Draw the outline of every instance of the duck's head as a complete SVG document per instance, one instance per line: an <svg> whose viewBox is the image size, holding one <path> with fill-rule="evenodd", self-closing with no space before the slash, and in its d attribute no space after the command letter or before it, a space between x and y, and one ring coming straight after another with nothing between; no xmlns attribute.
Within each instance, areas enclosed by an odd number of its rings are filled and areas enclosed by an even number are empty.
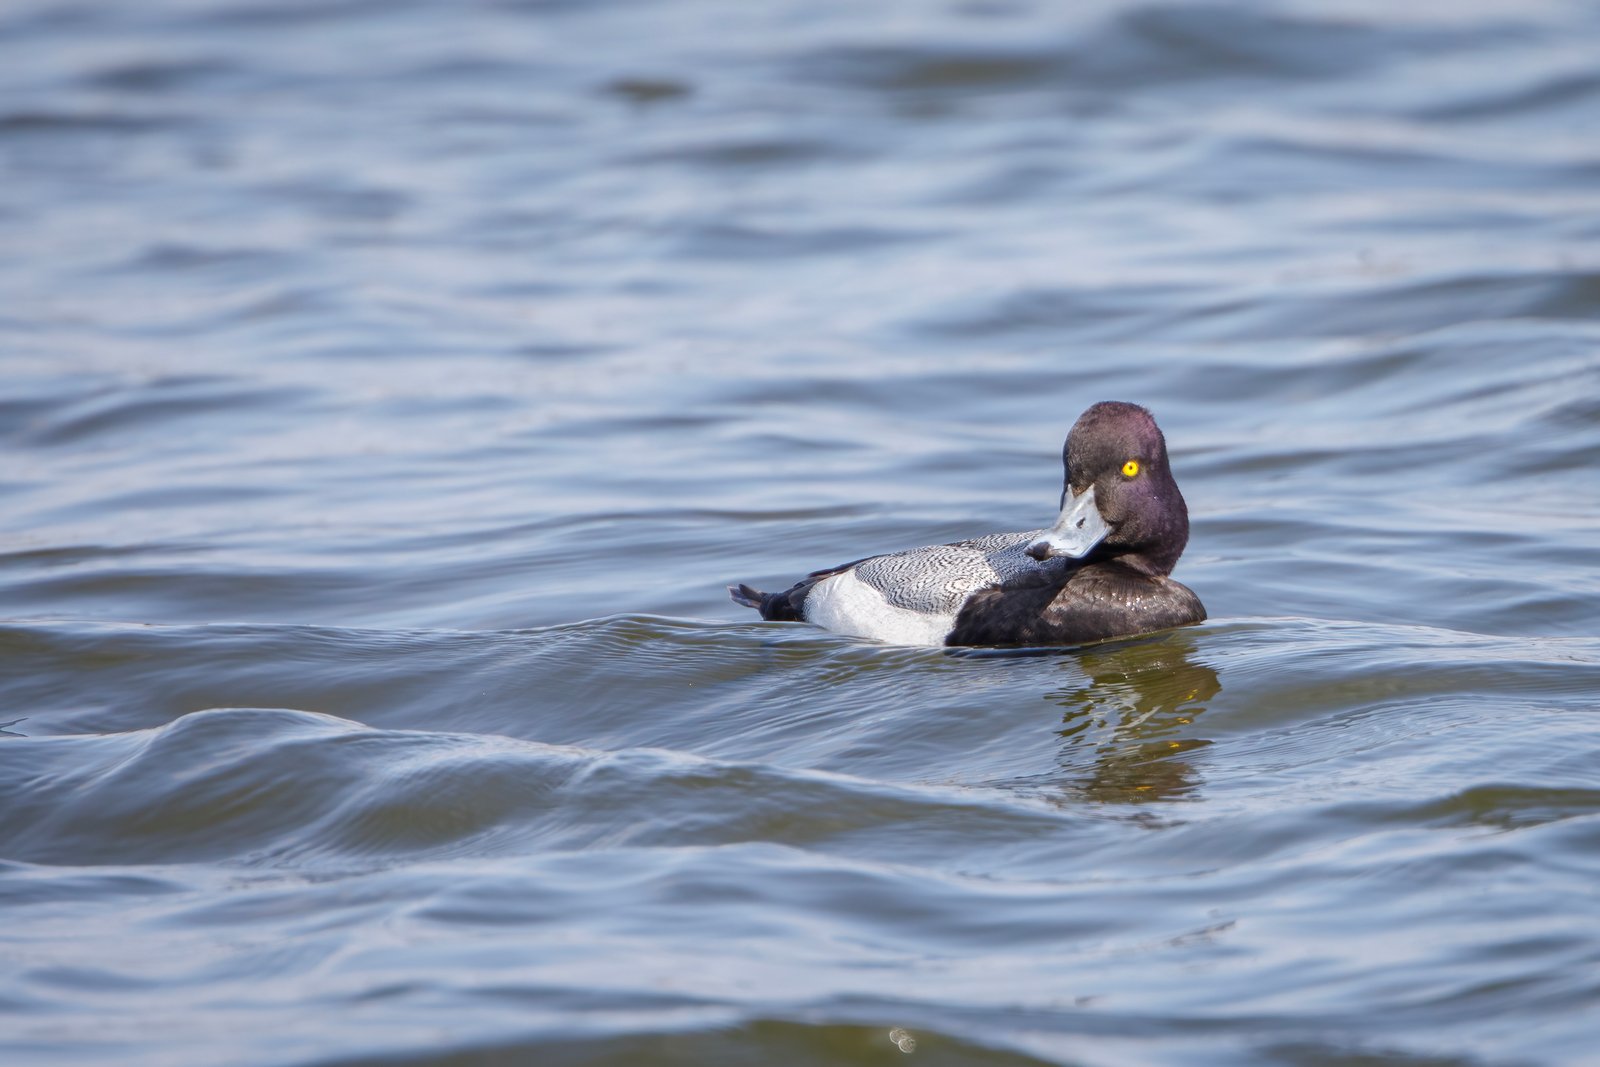
<svg viewBox="0 0 1600 1067"><path fill-rule="evenodd" d="M1025 551L1040 562L1060 555L1087 561L1114 559L1150 575L1168 575L1186 547L1189 532L1187 507L1170 470L1165 440L1151 413L1136 404L1108 401L1094 404L1081 415L1068 435L1063 452L1065 475L1061 511L1057 522Z"/></svg>

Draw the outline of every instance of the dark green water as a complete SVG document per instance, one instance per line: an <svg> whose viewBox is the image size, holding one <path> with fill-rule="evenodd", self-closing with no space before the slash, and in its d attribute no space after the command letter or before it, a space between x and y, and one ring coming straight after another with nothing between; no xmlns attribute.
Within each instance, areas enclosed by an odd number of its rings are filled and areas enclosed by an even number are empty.
<svg viewBox="0 0 1600 1067"><path fill-rule="evenodd" d="M1583 1065L1600 1059L1600 13L1588 3L715 3L13 3L0 10L0 787L0 1053L5 1065L718 1064ZM1062 436L1097 399L1147 403L1163 423L1195 526L1177 576L1205 599L1211 622L1149 638L1037 655L885 647L755 617L725 600L729 580L769 587L866 553L1045 525L1055 512Z"/></svg>

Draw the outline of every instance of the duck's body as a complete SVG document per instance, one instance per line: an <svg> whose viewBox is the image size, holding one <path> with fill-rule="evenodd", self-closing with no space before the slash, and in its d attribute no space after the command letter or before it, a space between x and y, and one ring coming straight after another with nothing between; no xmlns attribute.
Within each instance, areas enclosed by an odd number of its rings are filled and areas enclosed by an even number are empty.
<svg viewBox="0 0 1600 1067"><path fill-rule="evenodd" d="M906 645L1070 645L1153 631L1205 620L1205 610L1194 592L1167 576L1188 541L1187 509L1168 468L1164 439L1149 413L1136 405L1104 402L1088 409L1075 425L1064 449L1066 475L1061 516L1049 530L1002 534L867 558L813 573L782 593L763 593L741 584L729 588L734 601L758 609L765 620L809 622L840 633Z"/></svg>

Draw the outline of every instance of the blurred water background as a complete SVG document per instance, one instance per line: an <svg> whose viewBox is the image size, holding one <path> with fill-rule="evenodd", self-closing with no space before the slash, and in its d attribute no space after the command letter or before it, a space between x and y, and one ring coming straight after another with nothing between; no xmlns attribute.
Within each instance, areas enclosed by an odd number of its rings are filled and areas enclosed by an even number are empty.
<svg viewBox="0 0 1600 1067"><path fill-rule="evenodd" d="M1600 7L1578 0L1228 3L1002 0L423 3L418 0L8 0L0 13L0 1056L11 1065L666 1064L1460 1065L1600 1062ZM1147 403L1164 425L1195 529L1178 574L1211 609L1205 626L1073 652L1029 656L891 648L757 619L725 600L728 580L774 588L810 569L889 549L1044 525L1055 511L1061 439L1080 410L1101 398Z"/></svg>

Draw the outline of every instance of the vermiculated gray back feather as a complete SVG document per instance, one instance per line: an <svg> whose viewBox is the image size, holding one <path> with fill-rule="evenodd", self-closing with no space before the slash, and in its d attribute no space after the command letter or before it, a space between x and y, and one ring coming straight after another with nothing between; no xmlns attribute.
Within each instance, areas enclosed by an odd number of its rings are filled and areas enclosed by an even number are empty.
<svg viewBox="0 0 1600 1067"><path fill-rule="evenodd" d="M856 565L855 574L859 580L877 590L891 605L918 612L943 615L957 611L969 595L983 588L1040 585L1059 579L1076 561L1056 558L1041 563L1026 555L1025 548L1040 536L1040 531L996 534L950 544L929 546L870 558Z"/></svg>

